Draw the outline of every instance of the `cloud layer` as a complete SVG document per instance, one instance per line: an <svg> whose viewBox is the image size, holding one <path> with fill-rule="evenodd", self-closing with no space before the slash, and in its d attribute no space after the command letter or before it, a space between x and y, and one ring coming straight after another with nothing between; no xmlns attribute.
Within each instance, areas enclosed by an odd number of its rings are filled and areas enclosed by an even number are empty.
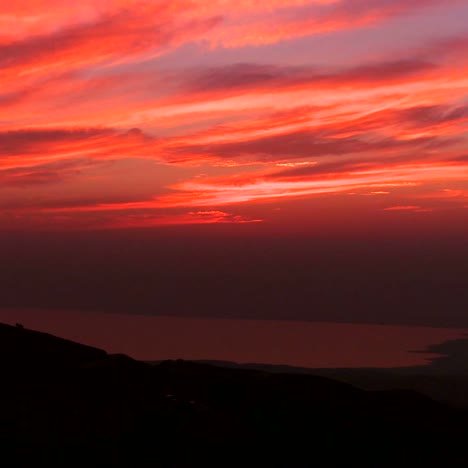
<svg viewBox="0 0 468 468"><path fill-rule="evenodd" d="M468 17L468 9L464 1L416 0L309 0L258 2L247 0L227 1L177 0L169 2L112 0L75 2L51 0L10 1L0 15L0 229L94 229L166 225L292 222L284 210L309 215L308 204L320 197L325 208L340 196L344 210L365 210L390 216L446 214L454 219L466 215L466 196L447 196L468 191L468 37L461 18Z"/></svg>

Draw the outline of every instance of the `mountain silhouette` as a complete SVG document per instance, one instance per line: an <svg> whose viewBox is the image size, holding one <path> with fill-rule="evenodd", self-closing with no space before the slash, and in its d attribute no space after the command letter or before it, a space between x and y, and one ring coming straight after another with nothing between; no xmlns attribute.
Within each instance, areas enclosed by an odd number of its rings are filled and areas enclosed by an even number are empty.
<svg viewBox="0 0 468 468"><path fill-rule="evenodd" d="M468 461L464 446L468 432L468 415L466 411L447 406L411 390L368 391L322 376L303 374L273 373L259 370L221 367L188 361L165 361L152 365L28 329L0 324L0 358L2 415L0 419L0 464L88 464L202 466L265 466L415 466L429 463L433 466L457 465Z"/></svg>
<svg viewBox="0 0 468 468"><path fill-rule="evenodd" d="M236 369L248 369L272 373L316 375L326 377L351 384L360 388L370 390L385 390L400 389L413 390L439 402L462 409L468 410L468 371L466 358L468 350L468 339L449 340L441 344L428 346L428 350L416 352L421 353L440 353L440 356L431 358L426 365L421 365L406 367L382 368L308 368L285 365L280 365L256 363L240 363L228 361L202 360L195 362Z"/></svg>

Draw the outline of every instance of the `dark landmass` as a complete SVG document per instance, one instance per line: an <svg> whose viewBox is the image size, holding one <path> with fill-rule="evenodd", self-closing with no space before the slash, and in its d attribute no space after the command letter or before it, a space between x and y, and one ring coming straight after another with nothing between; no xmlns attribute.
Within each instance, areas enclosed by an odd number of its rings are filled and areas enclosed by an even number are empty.
<svg viewBox="0 0 468 468"><path fill-rule="evenodd" d="M307 368L282 365L276 365L256 363L239 363L227 361L203 360L195 362L224 368L239 369L247 369L273 373L312 375L321 376L347 383L365 390L388 390L403 389L415 391L444 404L468 410L468 372L461 369L451 369L444 368L440 370L431 366L422 366L391 368Z"/></svg>
<svg viewBox="0 0 468 468"><path fill-rule="evenodd" d="M465 445L468 434L468 412L442 404L411 390L367 391L327 377L307 374L277 373L251 369L220 367L208 364L183 361L164 361L156 365L136 361L124 355L110 355L103 351L30 330L0 324L1 413L0 422L0 464L66 464L93 465L97 464L217 466L413 466L426 465L443 467L465 465L468 460Z"/></svg>
<svg viewBox="0 0 468 468"><path fill-rule="evenodd" d="M383 368L309 368L280 365L253 363L240 363L225 361L206 360L197 362L228 368L251 369L273 373L304 374L317 375L334 379L354 385L367 390L386 390L401 389L414 390L442 403L460 408L468 409L468 338L459 338L432 345L421 351L414 351L415 353L432 356L425 365L405 367Z"/></svg>

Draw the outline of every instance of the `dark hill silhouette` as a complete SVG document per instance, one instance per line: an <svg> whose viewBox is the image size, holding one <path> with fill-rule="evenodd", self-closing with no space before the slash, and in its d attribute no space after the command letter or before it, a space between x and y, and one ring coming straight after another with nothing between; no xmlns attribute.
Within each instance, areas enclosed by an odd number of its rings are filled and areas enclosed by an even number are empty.
<svg viewBox="0 0 468 468"><path fill-rule="evenodd" d="M207 360L198 362L224 367L243 369L253 369L273 373L306 374L319 375L345 382L369 390L380 390L401 389L414 390L440 402L460 408L468 409L468 338L459 338L428 346L425 350L413 351L415 353L429 356L426 364L407 367L383 368L308 368L280 365L253 363L240 363L224 361Z"/></svg>
<svg viewBox="0 0 468 468"><path fill-rule="evenodd" d="M165 361L153 366L122 355L110 355L103 351L26 329L0 325L1 375L0 464L95 464L223 466L235 465L314 466L415 466L429 463L433 466L460 465L468 460L464 447L468 430L468 417L466 412L445 406L413 391L367 391L322 376L265 372L256 370L224 368L186 361Z"/></svg>
<svg viewBox="0 0 468 468"><path fill-rule="evenodd" d="M80 344L44 333L26 329L22 325L18 324L14 327L0 323L0 362L4 365L11 363L16 365L33 366L39 365L44 366L70 365L94 361L105 358L107 354L105 351Z"/></svg>

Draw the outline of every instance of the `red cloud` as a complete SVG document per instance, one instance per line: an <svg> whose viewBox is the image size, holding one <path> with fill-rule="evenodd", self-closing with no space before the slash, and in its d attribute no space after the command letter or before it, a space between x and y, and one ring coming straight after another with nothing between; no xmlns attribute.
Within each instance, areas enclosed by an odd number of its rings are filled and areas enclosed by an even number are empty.
<svg viewBox="0 0 468 468"><path fill-rule="evenodd" d="M53 129L31 129L14 131L0 132L0 169L8 169L40 166L46 163L71 160L81 157L91 157L96 159L111 158L116 158L120 159L134 157L143 157L154 154L155 140L145 136L137 129L122 132L114 129L100 128L78 128L74 129L57 128Z"/></svg>

